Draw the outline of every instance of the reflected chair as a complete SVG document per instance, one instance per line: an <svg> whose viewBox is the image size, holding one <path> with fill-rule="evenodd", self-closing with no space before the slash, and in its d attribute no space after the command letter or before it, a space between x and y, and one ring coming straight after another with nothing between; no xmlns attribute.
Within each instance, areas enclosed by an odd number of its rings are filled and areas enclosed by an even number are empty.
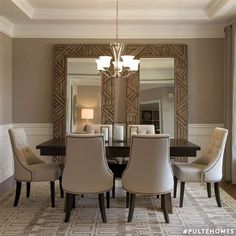
<svg viewBox="0 0 236 236"><path fill-rule="evenodd" d="M164 216L166 223L169 223L169 218L167 208L168 200L171 201L170 194L173 188L173 176L171 167L170 162L169 145L169 136L167 135L153 134L155 135L133 135L131 139L131 145L130 160L126 169L122 177L122 185L124 189L127 193L127 200L129 205L129 209L128 222L132 221L134 210L136 194L147 195L161 195L162 204L162 208Z"/></svg>
<svg viewBox="0 0 236 236"><path fill-rule="evenodd" d="M174 174L174 197L176 197L178 179L181 183L180 194L180 207L184 206L183 205L184 194L185 182L203 182L207 183L207 187L208 197L211 198L211 183L214 183L214 187L216 200L218 207L221 207L219 184L222 178L222 168L224 152L226 142L228 133L228 129L219 128L215 128L212 134L211 143L207 147L201 156L191 163L181 163L173 162L172 166Z"/></svg>
<svg viewBox="0 0 236 236"><path fill-rule="evenodd" d="M109 192L113 185L113 175L108 166L105 154L104 138L103 134L90 134L76 135L71 134L66 136L66 158L62 181L63 188L66 193L65 206L65 222L68 222L76 194L80 195L87 194L98 194L99 204L103 222L107 222L105 211L104 200L104 194L106 191L107 197L107 203L109 208Z"/></svg>
<svg viewBox="0 0 236 236"><path fill-rule="evenodd" d="M153 125L128 125L127 133L127 137L128 139L126 140L130 140L131 136L137 134L155 134L155 126ZM129 160L129 157L125 157L124 159L123 157L123 164L127 164Z"/></svg>
<svg viewBox="0 0 236 236"><path fill-rule="evenodd" d="M17 206L20 196L21 190L21 186L22 182L26 182L27 191L26 196L29 197L30 195L30 186L31 182L45 182L50 181L51 197L51 203L52 207L55 207L55 180L59 179L60 183L61 191L61 195L63 191L61 183L61 169L57 164L53 163L46 163L40 159L34 154L29 146L25 133L23 128L13 128L8 130L12 147L13 154L14 160L14 177L16 181L16 193L15 197L14 206Z"/></svg>

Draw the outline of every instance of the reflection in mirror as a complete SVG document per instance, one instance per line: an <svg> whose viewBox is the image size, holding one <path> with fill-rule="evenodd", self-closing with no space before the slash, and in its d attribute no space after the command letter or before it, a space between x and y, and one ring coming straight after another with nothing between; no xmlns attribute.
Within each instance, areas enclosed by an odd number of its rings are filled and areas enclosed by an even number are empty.
<svg viewBox="0 0 236 236"><path fill-rule="evenodd" d="M68 58L67 61L67 113L66 128L67 132L83 132L86 124L101 124L101 78L98 74L96 67L95 58Z"/></svg>
<svg viewBox="0 0 236 236"><path fill-rule="evenodd" d="M174 72L174 58L141 58L140 63L140 124L155 124L155 133L163 133L168 134L172 137L174 137Z"/></svg>

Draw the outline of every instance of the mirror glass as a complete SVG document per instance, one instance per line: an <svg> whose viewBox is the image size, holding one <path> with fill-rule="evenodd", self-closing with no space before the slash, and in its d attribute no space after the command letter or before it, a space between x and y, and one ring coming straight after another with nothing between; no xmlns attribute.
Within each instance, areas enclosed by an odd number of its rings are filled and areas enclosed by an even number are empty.
<svg viewBox="0 0 236 236"><path fill-rule="evenodd" d="M155 133L163 133L168 134L172 137L174 137L174 122L175 118L174 107L174 58L141 58L140 61L140 124L155 124Z"/></svg>
<svg viewBox="0 0 236 236"><path fill-rule="evenodd" d="M97 58L68 58L67 61L67 111L66 128L67 132L77 132L75 133L83 132L86 124L95 124L93 123L101 124L101 78L98 73L95 60Z"/></svg>

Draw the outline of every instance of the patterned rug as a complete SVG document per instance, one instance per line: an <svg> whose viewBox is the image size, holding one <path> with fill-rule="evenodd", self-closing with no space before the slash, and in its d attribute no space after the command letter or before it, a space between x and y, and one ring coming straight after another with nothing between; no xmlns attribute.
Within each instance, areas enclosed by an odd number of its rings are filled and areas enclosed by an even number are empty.
<svg viewBox="0 0 236 236"><path fill-rule="evenodd" d="M28 200L25 196L25 186L23 186L19 203L17 208L12 206L14 200L15 188L0 197L0 235L27 235L31 236L36 235L53 235L57 236L68 235L105 235L109 236L116 235L181 235L236 235L236 201L221 189L222 208L217 208L213 193L212 199L207 198L206 186L204 184L188 183L186 185L184 204L184 208L179 208L179 195L173 201L173 214L169 214L170 220L170 224L165 223L162 211L160 209L160 200L155 197L150 197L138 196L136 202L136 206L132 223L126 223L127 219L128 211L125 207L125 193L121 188L120 181L116 181L116 198L111 200L111 208L106 210L108 223L102 223L100 212L98 206L97 195L85 195L85 198L76 197L76 209L72 210L69 223L64 223L64 214L63 212L64 200L60 198L58 184L56 191L56 208L50 208L50 189L48 183L36 183L32 184L31 195Z"/></svg>

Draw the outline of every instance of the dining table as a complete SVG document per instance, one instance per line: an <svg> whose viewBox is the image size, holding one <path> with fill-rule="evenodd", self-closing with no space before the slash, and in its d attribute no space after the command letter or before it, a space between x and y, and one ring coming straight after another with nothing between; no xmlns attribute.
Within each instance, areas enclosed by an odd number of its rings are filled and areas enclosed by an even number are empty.
<svg viewBox="0 0 236 236"><path fill-rule="evenodd" d="M183 139L170 139L170 158L179 157L196 157L198 152L201 148L197 145L187 140ZM36 149L40 150L40 155L45 156L64 157L66 153L66 146L64 136L59 138L53 138L44 142L40 144L36 145ZM130 147L130 141L115 141L110 139L105 143L106 153L106 157L109 158L118 158L116 157L122 158L129 157ZM122 163L116 164L109 164L109 168L110 168L114 175L114 179L121 177L127 165L126 163ZM167 209L169 213L173 213L172 207L172 203L170 193L167 202ZM115 195L115 184L113 184L113 198Z"/></svg>
<svg viewBox="0 0 236 236"><path fill-rule="evenodd" d="M170 139L170 158L179 157L196 157L197 153L201 148L197 145L187 140L183 139ZM66 152L65 147L65 138L53 138L42 143L37 145L36 148L40 150L40 156L59 156L64 157ZM106 157L111 159L117 157L122 158L129 157L130 147L130 141L115 141L110 139L105 143L106 153ZM125 169L127 164L109 164L110 169L111 169L116 177L120 177Z"/></svg>

